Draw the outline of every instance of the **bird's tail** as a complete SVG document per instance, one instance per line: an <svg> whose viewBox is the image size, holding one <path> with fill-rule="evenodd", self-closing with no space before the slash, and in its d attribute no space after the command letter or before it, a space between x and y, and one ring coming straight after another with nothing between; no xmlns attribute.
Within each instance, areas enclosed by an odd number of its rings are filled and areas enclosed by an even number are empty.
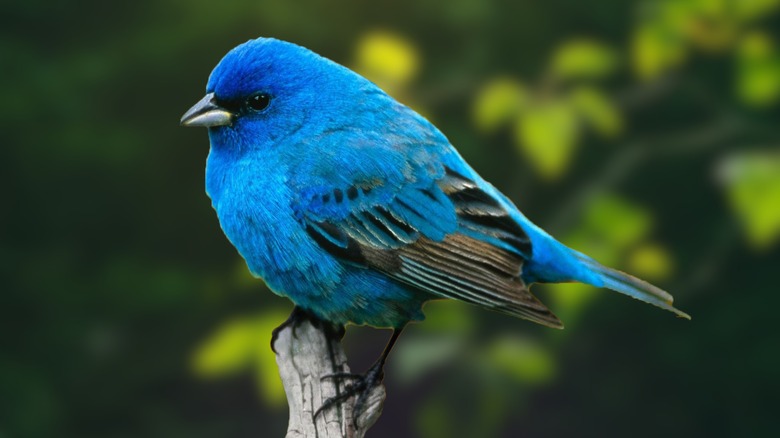
<svg viewBox="0 0 780 438"><path fill-rule="evenodd" d="M673 307L673 297L667 292L647 282L623 272L602 265L589 257L582 254L577 254L580 261L590 269L601 280L602 284L594 284L597 286L604 287L621 293L642 301L656 306L674 313L678 316L687 319L692 319L689 315Z"/></svg>

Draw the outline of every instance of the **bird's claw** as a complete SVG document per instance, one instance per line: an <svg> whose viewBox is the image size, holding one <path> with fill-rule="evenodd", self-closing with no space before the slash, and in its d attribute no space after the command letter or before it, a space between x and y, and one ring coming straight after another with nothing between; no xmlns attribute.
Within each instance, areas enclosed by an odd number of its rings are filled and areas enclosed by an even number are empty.
<svg viewBox="0 0 780 438"><path fill-rule="evenodd" d="M288 327L292 325L293 335L297 340L295 329L301 320L310 317L307 313L299 307L295 306L289 317L281 324L277 327L273 329L272 334L271 343L270 343L272 351L276 354L278 354L275 348L275 344L281 331Z"/></svg>
<svg viewBox="0 0 780 438"><path fill-rule="evenodd" d="M381 384L383 377L382 365L376 364L364 375L349 373L335 373L327 375L321 377L322 380L329 379L349 379L354 381L346 386L342 392L324 401L318 410L313 414L315 419L324 411L340 404L357 395L357 398L353 406L353 427L358 428L357 421L365 408L369 397L375 388Z"/></svg>
<svg viewBox="0 0 780 438"><path fill-rule="evenodd" d="M280 325L272 331L271 348L274 353L278 354L275 348L275 344L281 331L291 325L293 337L297 339L296 329L301 322L307 320L316 327L320 327L324 328L326 335L329 339L334 339L338 340L342 339L345 333L345 327L342 325L328 323L321 320L309 312L295 305L289 317Z"/></svg>
<svg viewBox="0 0 780 438"><path fill-rule="evenodd" d="M358 380L363 378L364 376L356 373L338 372L339 373L334 373L321 376L320 380L323 381L331 379L335 380L340 379L345 379Z"/></svg>

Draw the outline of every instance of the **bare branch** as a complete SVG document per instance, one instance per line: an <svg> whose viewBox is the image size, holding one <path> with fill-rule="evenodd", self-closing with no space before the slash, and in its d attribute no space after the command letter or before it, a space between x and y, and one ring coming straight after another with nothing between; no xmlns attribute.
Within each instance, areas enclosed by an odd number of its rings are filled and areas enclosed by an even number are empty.
<svg viewBox="0 0 780 438"><path fill-rule="evenodd" d="M348 400L336 407L323 411L315 420L314 415L323 402L344 390L345 382L322 377L338 372L349 372L346 355L339 341L328 336L325 329L312 323L305 318L289 325L280 331L274 346L277 353L277 364L287 397L290 412L287 438L307 438L311 437L324 438L338 437L361 438L380 416L385 398L385 387L381 385L374 389L367 401L364 410L358 413L357 421L352 421L356 412L353 412L354 398Z"/></svg>

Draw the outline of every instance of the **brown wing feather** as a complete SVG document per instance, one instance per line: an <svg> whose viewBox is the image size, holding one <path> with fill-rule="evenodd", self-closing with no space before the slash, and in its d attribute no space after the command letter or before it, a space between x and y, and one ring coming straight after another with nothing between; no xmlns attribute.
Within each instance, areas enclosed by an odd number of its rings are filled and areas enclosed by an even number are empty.
<svg viewBox="0 0 780 438"><path fill-rule="evenodd" d="M522 268L523 259L517 255L497 247L460 234L453 234L438 242L423 238L412 244L391 252L378 250L363 250L368 265L377 269L398 280L439 296L457 299L555 328L563 328L562 323L547 307L531 294L519 276Z"/></svg>
<svg viewBox="0 0 780 438"><path fill-rule="evenodd" d="M344 220L330 222L307 220L306 231L323 249L344 260L380 271L392 278L436 296L457 299L556 328L563 328L561 321L530 293L521 276L524 260L532 254L531 240L497 200L480 188L475 182L447 168L446 174L431 187L419 189L433 203L450 203L457 210L458 230L437 241L424 236L409 218L428 219L393 210L408 208L398 201L390 206L376 205L354 212Z"/></svg>

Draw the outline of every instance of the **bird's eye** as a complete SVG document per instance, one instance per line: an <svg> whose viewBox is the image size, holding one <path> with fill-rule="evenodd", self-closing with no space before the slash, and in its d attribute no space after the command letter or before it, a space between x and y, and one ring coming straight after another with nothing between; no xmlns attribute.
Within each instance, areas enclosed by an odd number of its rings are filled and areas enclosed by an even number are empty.
<svg viewBox="0 0 780 438"><path fill-rule="evenodd" d="M252 96L247 99L246 104L247 108L255 112L260 112L267 108L270 104L271 98L268 94L261 93Z"/></svg>

